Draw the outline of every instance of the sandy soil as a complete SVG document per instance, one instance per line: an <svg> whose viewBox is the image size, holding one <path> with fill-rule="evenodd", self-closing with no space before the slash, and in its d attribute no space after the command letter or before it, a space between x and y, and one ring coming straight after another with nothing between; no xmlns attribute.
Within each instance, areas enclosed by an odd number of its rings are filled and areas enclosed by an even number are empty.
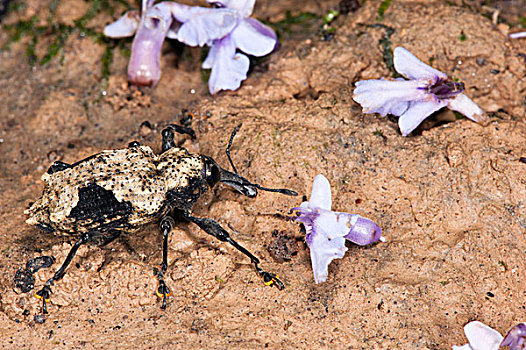
<svg viewBox="0 0 526 350"><path fill-rule="evenodd" d="M526 165L518 161L526 154L526 40L509 41L505 34L518 28L486 18L489 10L447 1L393 1L380 23L377 18L380 1L368 0L359 10L337 18L333 40L322 40L319 19L283 32L281 49L257 64L239 91L209 96L199 68L201 49L184 49L182 58L168 42L162 55L163 75L156 89L137 89L126 84L126 56L116 48L107 85L101 78L100 64L105 47L88 37L70 35L61 54L47 65L31 67L26 59L27 37L0 53L0 190L2 194L0 240L0 343L2 348L135 349L223 348L446 349L465 342L462 326L477 319L503 332L518 322L526 321L526 259ZM42 193L41 175L54 160L73 162L104 149L118 148L135 139L160 151L160 132L165 124L180 122L186 110L192 111L197 140L179 139L190 151L210 155L225 167L229 166L224 152L231 130L242 121L243 125L232 147L233 159L243 176L269 187L288 187L301 193L295 198L266 192L251 200L221 185L200 199L194 210L196 216L215 218L232 232L233 237L262 259L263 267L280 275L287 287L282 291L264 286L245 257L188 223L180 222L170 237L168 284L174 292L164 311L154 293L158 283L152 271L161 261L161 234L155 224L103 247L83 246L63 280L53 286L52 305L44 323L38 324L39 301L29 294L14 289L14 274L31 258L52 254L58 262L36 274L36 288L40 287L64 259L74 239L53 236L25 224L24 210ZM384 40L389 30L377 23L393 28L391 48L402 45L422 59L465 83L468 95L489 114L483 126L445 111L430 118L410 137L401 137L396 119L364 114L351 99L354 81L393 75L383 60ZM314 284L308 250L298 224L285 220L288 210L301 202L301 196L309 194L314 176L322 172L333 185L334 208L372 218L383 228L387 242L367 247L350 246L345 258L331 263L327 283ZM306 10L321 15L338 6L338 1L259 1L254 15L275 22L283 20L288 9L294 15ZM68 24L81 17L90 5L80 0L62 0L56 12L57 21ZM284 263L273 258L266 248L283 234L297 253ZM20 10L8 13L2 23L14 23L41 11L42 2L28 0ZM99 32L112 18L103 11L87 24ZM40 57L52 39L45 32L36 48ZM506 11L507 19L522 15ZM1 31L0 44L7 40L7 34ZM119 4L114 19L125 9ZM140 124L148 120L152 128Z"/></svg>

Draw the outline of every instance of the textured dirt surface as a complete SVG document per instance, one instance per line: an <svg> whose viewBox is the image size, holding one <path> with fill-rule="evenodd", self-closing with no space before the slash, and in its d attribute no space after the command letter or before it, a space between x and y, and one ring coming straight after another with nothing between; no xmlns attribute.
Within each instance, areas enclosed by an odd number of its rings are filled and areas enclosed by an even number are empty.
<svg viewBox="0 0 526 350"><path fill-rule="evenodd" d="M526 318L524 303L526 296L526 165L518 161L526 155L526 40L508 41L506 33L521 29L488 18L475 7L444 1L393 1L380 23L377 18L380 1L368 0L358 11L336 18L336 36L327 42L320 37L321 19L282 33L281 49L257 63L239 91L209 96L199 70L201 49L184 49L184 60L167 43L162 57L163 75L156 89L137 89L126 84L126 57L116 48L107 86L101 79L100 62L105 48L88 37L70 36L60 56L44 66L30 67L25 57L27 38L0 53L0 184L2 225L0 229L0 345L5 349L74 348L225 348L446 349L465 342L462 326L472 320L479 320L502 332ZM184 108L194 113L192 124L198 140L178 139L189 151L210 155L226 168L228 164L224 151L232 128L243 122L232 149L233 160L243 176L269 187L286 187L300 192L297 198L262 192L254 199L242 197L225 186L218 186L199 200L193 214L217 219L235 238L262 259L263 267L280 275L287 287L282 291L264 285L244 256L188 223L181 222L170 236L168 284L174 292L165 311L154 293L158 283L152 269L160 265L162 236L155 224L104 247L83 246L63 279L53 287L51 310L43 325L34 321L40 306L32 294L14 291L14 273L33 257L52 255L57 259L52 268L37 271L35 288L40 288L64 259L74 239L53 236L25 224L24 210L42 193L41 175L53 161L74 162L101 150L123 147L135 139L160 151L160 132L165 123L180 123ZM484 126L444 111L428 119L411 137L401 137L396 119L364 114L351 97L354 81L392 75L383 58L388 27L393 29L390 47L404 46L420 58L465 83L468 95L489 114ZM322 172L332 183L335 210L357 213L376 221L383 229L387 242L367 247L350 246L345 257L330 264L327 283L314 284L309 254L298 225L285 219L289 209L300 204L302 195L309 195L314 176ZM289 9L294 16L305 10L321 15L339 6L337 1L259 1L255 11L256 17L278 23ZM267 252L275 230L299 242L298 253L280 264ZM88 4L79 0L60 1L56 20L71 23L85 12ZM30 0L20 11L7 13L4 24L28 18L44 5ZM87 25L99 31L113 18L101 12ZM45 33L36 48L39 54L49 42ZM7 33L0 31L0 43L7 41ZM152 128L140 125L148 120Z"/></svg>

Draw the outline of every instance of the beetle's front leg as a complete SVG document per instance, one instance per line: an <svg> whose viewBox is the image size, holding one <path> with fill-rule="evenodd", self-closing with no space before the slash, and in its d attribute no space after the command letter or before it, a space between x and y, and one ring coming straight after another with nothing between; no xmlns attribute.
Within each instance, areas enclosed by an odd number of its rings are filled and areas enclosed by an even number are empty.
<svg viewBox="0 0 526 350"><path fill-rule="evenodd" d="M168 238L169 234L172 230L175 225L174 221L171 217L167 215L162 218L160 223L160 227L163 235L163 259L160 270L157 276L159 281L159 286L156 293L158 297L163 299L161 308L164 309L166 308L166 301L167 297L171 296L171 291L167 286L164 280L164 274L168 267Z"/></svg>
<svg viewBox="0 0 526 350"><path fill-rule="evenodd" d="M172 148L177 146L174 140L174 132L182 134L186 134L190 135L192 139L195 139L196 137L194 130L190 128L174 124L169 124L162 132L162 153Z"/></svg>
<svg viewBox="0 0 526 350"><path fill-rule="evenodd" d="M242 253L251 259L252 264L253 263L257 273L262 277L266 285L275 285L280 290L284 289L284 285L277 275L263 270L259 266L260 260L245 248L231 238L228 232L216 221L212 219L195 217L190 214L190 212L185 211L181 214L187 219L195 223L203 230L209 234L217 238L221 241L229 243Z"/></svg>

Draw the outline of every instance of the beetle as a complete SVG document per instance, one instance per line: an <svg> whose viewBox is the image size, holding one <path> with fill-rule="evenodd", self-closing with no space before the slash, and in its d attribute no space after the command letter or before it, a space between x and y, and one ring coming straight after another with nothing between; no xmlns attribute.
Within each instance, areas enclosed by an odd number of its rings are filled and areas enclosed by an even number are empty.
<svg viewBox="0 0 526 350"><path fill-rule="evenodd" d="M226 153L234 172L222 168L209 156L190 153L174 143L174 132L196 136L192 129L171 124L162 131L162 152L156 155L150 147L141 145L135 141L130 143L127 148L103 151L72 164L56 161L41 178L45 185L42 196L25 212L28 216L26 222L48 232L78 237L62 265L34 296L42 300L42 312L47 313L47 304L50 300L51 286L62 278L80 246L87 243L108 244L124 232L129 233L139 230L146 224L158 222L163 236L163 254L161 268L157 273L158 283L157 295L163 300L161 308L166 309L166 299L171 293L163 278L168 266L168 236L175 224L175 218L183 218L198 225L203 230L223 242L227 242L249 258L266 285L276 285L280 290L285 287L276 274L261 270L259 259L233 239L221 225L213 219L196 217L192 213L192 207L201 195L218 183L225 183L249 198L256 197L258 190L274 192L295 196L296 192L291 190L266 188L254 183L239 175L229 154L233 139L241 125L235 128L230 137Z"/></svg>

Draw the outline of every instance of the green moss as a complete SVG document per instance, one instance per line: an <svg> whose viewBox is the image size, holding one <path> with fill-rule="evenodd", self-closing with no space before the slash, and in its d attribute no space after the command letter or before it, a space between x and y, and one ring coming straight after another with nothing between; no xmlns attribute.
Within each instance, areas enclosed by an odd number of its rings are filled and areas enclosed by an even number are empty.
<svg viewBox="0 0 526 350"><path fill-rule="evenodd" d="M109 2L112 1L130 7L124 0L90 0L90 6L84 15L80 18L74 21L74 25L68 25L61 23L56 23L55 15L57 9L60 4L60 0L53 0L50 5L50 13L45 25L38 26L39 20L39 16L33 16L29 21L20 21L16 23L2 26L2 30L6 31L9 36L7 41L0 49L1 50L9 49L11 44L18 41L24 36L29 37L29 42L26 53L29 64L33 66L37 64L46 65L59 55L62 51L68 39L71 35L76 34L82 37L86 36L91 38L97 43L105 46L105 51L101 60L101 68L102 78L107 80L113 55L111 49L115 47L114 41L104 37L104 35L98 31L91 28L85 28L88 22L103 10L113 15L114 8ZM36 49L38 42L43 38L50 38L50 42L41 58ZM16 8L10 8L10 10L15 11L22 9L25 5L19 3ZM59 61L60 66L64 58L63 56Z"/></svg>
<svg viewBox="0 0 526 350"><path fill-rule="evenodd" d="M211 74L211 70L209 69L201 69L201 80L203 83L207 83L209 79Z"/></svg>
<svg viewBox="0 0 526 350"><path fill-rule="evenodd" d="M48 63L61 52L67 40L73 31L72 27L65 25L61 24L57 26L56 31L51 34L55 34L56 36L52 43L48 46L47 51L40 61L39 63L42 65L46 65Z"/></svg>
<svg viewBox="0 0 526 350"><path fill-rule="evenodd" d="M390 5L392 0L384 0L380 5L378 9L378 12L377 21L381 21L384 19L384 15Z"/></svg>
<svg viewBox="0 0 526 350"><path fill-rule="evenodd" d="M316 14L308 12L302 12L296 15L292 15L291 11L287 11L283 20L276 22L265 21L260 19L261 22L268 25L274 29L277 33L278 37L282 37L284 33L289 33L300 32L311 26L317 22L321 17Z"/></svg>
<svg viewBox="0 0 526 350"><path fill-rule="evenodd" d="M385 138L385 137L382 131L377 129L373 132L373 135L383 137L381 138Z"/></svg>
<svg viewBox="0 0 526 350"><path fill-rule="evenodd" d="M26 21L20 21L14 24L10 25L6 25L2 26L3 30L8 33L9 37L7 43L2 46L2 50L8 49L12 43L20 40L22 36L31 33L38 31L36 24L38 20L38 16L33 16L30 20Z"/></svg>
<svg viewBox="0 0 526 350"><path fill-rule="evenodd" d="M38 40L36 37L33 37L27 48L26 53L28 57L29 63L31 67L35 66L38 60L38 58L36 52L36 47Z"/></svg>
<svg viewBox="0 0 526 350"><path fill-rule="evenodd" d="M380 46L381 44L383 55L383 59L385 63L387 68L393 72L395 77L401 76L394 70L393 55L392 42L390 38L394 34L395 30L392 28L383 24L373 24L368 27L377 28L381 28L385 29L384 35L379 41Z"/></svg>
<svg viewBox="0 0 526 350"><path fill-rule="evenodd" d="M112 62L113 54L113 49L114 48L109 45L107 45L104 53L103 54L101 59L101 63L102 67L101 68L102 78L107 81L109 79L110 73L110 67Z"/></svg>
<svg viewBox="0 0 526 350"><path fill-rule="evenodd" d="M459 112L455 111L453 111L456 120L464 119L465 118L464 115Z"/></svg>

